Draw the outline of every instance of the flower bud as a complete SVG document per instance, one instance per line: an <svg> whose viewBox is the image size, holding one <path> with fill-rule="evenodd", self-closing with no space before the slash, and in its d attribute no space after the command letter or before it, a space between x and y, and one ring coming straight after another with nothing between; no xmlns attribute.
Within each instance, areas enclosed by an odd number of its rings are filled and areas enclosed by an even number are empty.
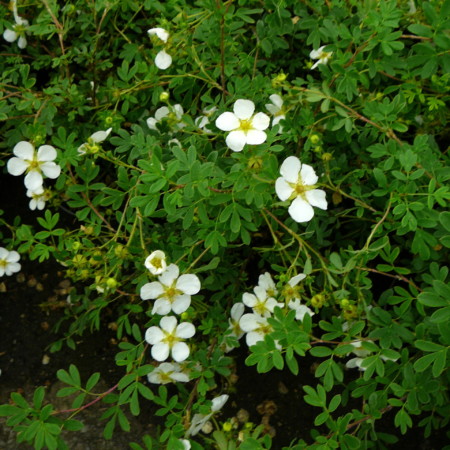
<svg viewBox="0 0 450 450"><path fill-rule="evenodd" d="M223 430L226 432L228 432L232 430L232 424L229 422L225 422L223 425Z"/></svg>
<svg viewBox="0 0 450 450"><path fill-rule="evenodd" d="M72 250L77 251L81 248L82 245L81 242L77 241L74 241L72 245Z"/></svg>
<svg viewBox="0 0 450 450"><path fill-rule="evenodd" d="M118 286L118 282L113 278L112 279L111 277L106 280L106 284L109 289L114 289Z"/></svg>
<svg viewBox="0 0 450 450"><path fill-rule="evenodd" d="M164 91L160 94L159 99L162 102L167 102L170 96L170 94L168 92Z"/></svg>
<svg viewBox="0 0 450 450"><path fill-rule="evenodd" d="M114 119L112 118L114 117L108 116L104 119L106 120L104 121L107 126L111 125L112 124Z"/></svg>
<svg viewBox="0 0 450 450"><path fill-rule="evenodd" d="M332 154L327 152L322 155L322 160L327 162L331 160L332 158L333 160L333 158Z"/></svg>
<svg viewBox="0 0 450 450"><path fill-rule="evenodd" d="M256 170L258 170L262 168L263 162L262 158L258 157L253 157L253 156L249 158L248 164L248 168Z"/></svg>
<svg viewBox="0 0 450 450"><path fill-rule="evenodd" d="M324 295L322 294L315 294L311 299L311 305L316 308L320 308L324 305L326 300Z"/></svg>
<svg viewBox="0 0 450 450"><path fill-rule="evenodd" d="M320 137L316 134L312 134L314 135L311 135L310 139L311 143L315 145L320 141Z"/></svg>

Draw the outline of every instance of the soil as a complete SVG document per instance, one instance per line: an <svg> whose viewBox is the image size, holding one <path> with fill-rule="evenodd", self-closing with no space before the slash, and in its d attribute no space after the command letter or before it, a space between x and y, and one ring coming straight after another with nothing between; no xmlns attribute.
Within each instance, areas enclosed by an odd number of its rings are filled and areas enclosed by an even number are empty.
<svg viewBox="0 0 450 450"><path fill-rule="evenodd" d="M56 397L56 393L63 385L56 377L56 371L73 363L78 367L84 381L95 371L102 373L98 391L103 392L115 385L123 374L122 369L114 364L114 357L118 350L114 334L106 325L99 333L85 335L77 341L76 351L66 348L52 355L48 350L49 345L56 340L51 331L53 325L62 313L60 309L48 308L49 303L57 305L63 303L67 296L68 280L64 280L64 272L50 264L35 264L24 261L22 272L14 276L4 278L0 285L0 364L2 372L0 379L0 404L7 403L11 392L19 391L29 398L37 386L47 386L46 398L59 409L70 408L70 400ZM230 354L236 358L236 377L229 401L222 413L222 418L241 417L256 424L264 423L268 432L273 435L273 449L280 449L301 437L310 442L310 432L317 409L302 402L303 385L316 385L316 380L313 374L315 361L305 357L301 361L301 372L297 377L286 371L272 371L266 374L257 374L256 369L245 365L246 349L242 348ZM112 443L102 438L104 423L98 419L107 407L99 402L76 416L86 425L81 432L66 432L64 438L71 450L129 449L129 442L141 442L141 436L148 434L156 436L162 421L154 415L155 408L151 405L145 406L138 418L128 415L131 425L131 433L116 430ZM422 429L414 428L405 436L400 437L401 444L395 444L390 448L402 448L432 450L442 449L448 442L444 432L436 432L428 439L424 439ZM0 449L11 450L31 449L29 445L16 443L14 433L1 419L0 424ZM378 424L377 430L399 435L393 424L394 414L388 414ZM354 370L349 376L355 376Z"/></svg>

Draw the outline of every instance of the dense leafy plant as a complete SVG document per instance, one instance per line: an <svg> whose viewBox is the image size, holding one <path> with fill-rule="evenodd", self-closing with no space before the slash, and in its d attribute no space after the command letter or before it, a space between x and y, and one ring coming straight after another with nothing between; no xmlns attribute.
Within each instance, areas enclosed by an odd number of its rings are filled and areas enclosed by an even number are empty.
<svg viewBox="0 0 450 450"><path fill-rule="evenodd" d="M81 429L75 414L98 400L107 403L104 436L111 439L115 427L130 429L124 410L139 416L141 402L154 402L165 422L163 433L129 445L134 449L151 448L158 440L169 448L270 449L272 439L260 428L226 422L208 436L209 421L226 401L234 347L249 345L247 363L261 373L286 367L301 378L303 355L317 357L316 386L304 386L304 401L318 409L314 429L289 448L370 448L397 440L395 436L377 432L377 421L388 411L394 411L399 434L418 424L427 436L448 423L448 350L450 343L450 292L446 259L450 245L449 181L448 153L446 148L450 70L450 1L390 0L382 2L214 0L55 2L0 4L2 45L0 114L4 176L24 176L30 204L38 222L31 226L29 216L3 223L0 268L7 276L20 269L17 255L41 262L51 258L62 264L77 287L72 290L52 351L76 347L75 336L102 328L104 313L113 314L120 350L114 363L123 368L123 377L104 394L95 393L98 373L83 382L74 364L57 375L67 385L58 396L76 395L71 410L59 411L45 401L45 389L38 388L31 403L17 393L0 410L21 441L32 443L37 448L66 448L60 431ZM167 382L176 383L176 391L165 388Z"/></svg>

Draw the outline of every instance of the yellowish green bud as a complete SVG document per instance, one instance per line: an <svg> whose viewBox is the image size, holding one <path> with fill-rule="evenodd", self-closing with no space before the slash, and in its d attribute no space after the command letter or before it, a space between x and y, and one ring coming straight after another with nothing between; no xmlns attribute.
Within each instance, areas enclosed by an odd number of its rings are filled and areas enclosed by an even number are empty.
<svg viewBox="0 0 450 450"><path fill-rule="evenodd" d="M80 249L82 245L81 242L77 241L74 241L72 245L72 249L76 251Z"/></svg>
<svg viewBox="0 0 450 450"><path fill-rule="evenodd" d="M228 432L232 430L232 424L229 422L225 422L223 425L223 430L226 432Z"/></svg>
<svg viewBox="0 0 450 450"><path fill-rule="evenodd" d="M320 137L316 134L312 134L314 135L311 135L310 139L311 143L315 145L320 141Z"/></svg>
<svg viewBox="0 0 450 450"><path fill-rule="evenodd" d="M160 94L159 99L162 102L167 102L170 96L171 95L167 92L165 91Z"/></svg>
<svg viewBox="0 0 450 450"><path fill-rule="evenodd" d="M322 155L322 159L323 161L327 161L327 162L331 160L332 158L333 160L333 157L331 153L330 153L327 152Z"/></svg>
<svg viewBox="0 0 450 450"><path fill-rule="evenodd" d="M322 294L315 294L311 299L311 305L316 308L320 308L324 305L326 300L324 295Z"/></svg>
<svg viewBox="0 0 450 450"><path fill-rule="evenodd" d="M107 287L111 289L115 289L118 285L118 283L115 279L110 277L110 278L107 279L106 282Z"/></svg>
<svg viewBox="0 0 450 450"><path fill-rule="evenodd" d="M263 162L262 158L258 157L255 157L251 156L248 162L248 168L256 170L258 170L262 168Z"/></svg>

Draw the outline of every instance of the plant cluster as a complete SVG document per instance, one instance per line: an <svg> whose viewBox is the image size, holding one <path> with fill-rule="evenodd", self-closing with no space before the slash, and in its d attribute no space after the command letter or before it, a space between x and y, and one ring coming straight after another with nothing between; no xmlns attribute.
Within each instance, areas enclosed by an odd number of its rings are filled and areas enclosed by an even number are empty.
<svg viewBox="0 0 450 450"><path fill-rule="evenodd" d="M66 385L57 395L75 395L71 410L58 411L45 400L45 388L37 388L31 402L17 392L0 410L21 441L39 448L66 448L61 431L82 429L76 414L98 401L106 403L104 438L111 439L115 428L131 429L124 410L139 416L141 402L152 402L166 422L161 434L129 444L135 450L162 445L169 449L267 449L273 442L262 425L221 423L219 413L232 393L234 350L245 336L248 365L260 373L287 368L301 381L304 355L315 357L315 386L304 385L304 402L318 409L311 431L293 441L289 449L376 448L396 442L399 436L378 432L378 421L391 410L399 435L418 425L427 437L449 422L450 287L447 267L450 238L448 139L450 60L450 0L388 0L383 2L267 0L71 1L44 0L34 3L13 0L0 6L1 59L0 84L1 163L4 177L24 175L24 203L28 195L30 213L8 221L1 215L0 277L20 271L19 257L40 262L56 260L74 283L50 351L76 347L76 337L105 327L105 313L113 317L119 348L114 364L124 369L122 378L106 392L97 393L98 372L83 382L75 365L56 374Z"/></svg>

